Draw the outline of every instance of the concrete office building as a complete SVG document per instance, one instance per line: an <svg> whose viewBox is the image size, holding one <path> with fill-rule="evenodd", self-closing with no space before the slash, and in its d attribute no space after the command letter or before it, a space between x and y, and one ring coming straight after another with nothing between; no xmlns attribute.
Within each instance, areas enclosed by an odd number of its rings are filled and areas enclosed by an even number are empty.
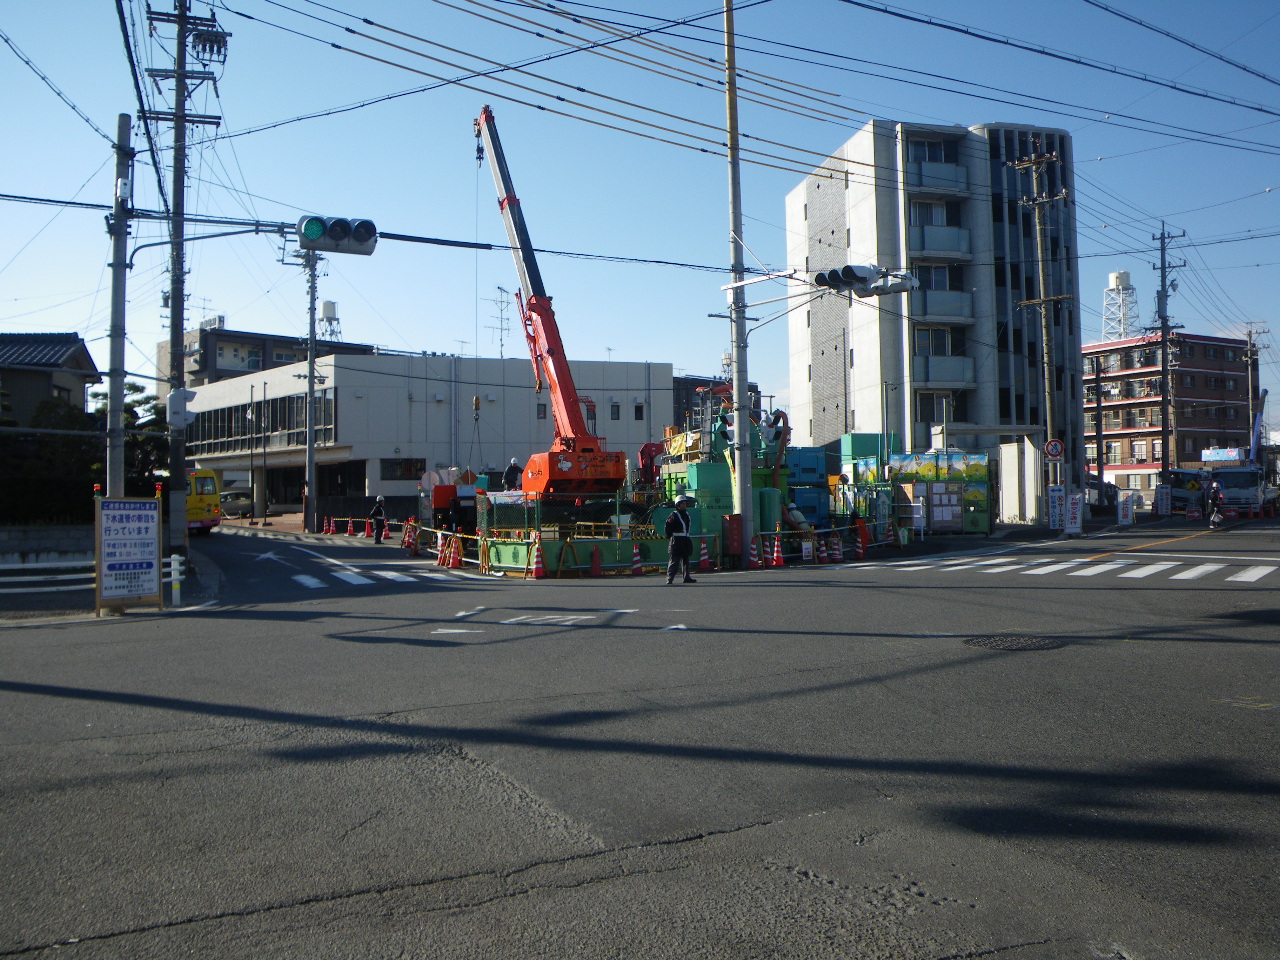
<svg viewBox="0 0 1280 960"><path fill-rule="evenodd" d="M367 355L332 355L318 358L316 436L317 496L413 496L424 471L456 468L499 473L513 456L523 464L532 453L548 449L554 436L549 397L535 392L529 360L383 352ZM301 361L193 387L196 396L187 407L197 415L187 430L187 456L197 466L245 477L252 470L256 486L278 504L299 504L304 479L306 363ZM660 439L672 404L672 365L667 363L570 361L579 395L594 402L595 420L588 419L609 450L624 451L633 463L640 445Z"/></svg>
<svg viewBox="0 0 1280 960"><path fill-rule="evenodd" d="M794 306L818 290L805 282L814 273L852 263L911 271L922 287L918 291L862 300L829 294L792 311L789 320L791 421L796 444L825 445L847 432L898 434L904 453L930 448L934 430L945 423L949 444L982 450L1024 434L1043 441L1044 404L1039 307L1018 305L1040 297L1034 208L1018 202L1033 195L1031 174L1010 164L1037 154L1056 154L1058 162L1045 162L1039 195L1052 198L1072 188L1071 138L1065 131L1008 125L938 126L876 121L868 123L786 197L789 264L807 275L790 282ZM1068 202L1057 198L1046 203L1048 288L1042 295L1050 299L1055 432L1066 444L1067 480L1080 484L1083 474L1079 317L1074 215Z"/></svg>

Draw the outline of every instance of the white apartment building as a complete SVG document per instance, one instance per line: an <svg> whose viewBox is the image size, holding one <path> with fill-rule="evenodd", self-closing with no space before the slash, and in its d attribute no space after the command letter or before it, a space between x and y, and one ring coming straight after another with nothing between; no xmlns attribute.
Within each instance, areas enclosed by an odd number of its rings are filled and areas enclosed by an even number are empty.
<svg viewBox="0 0 1280 960"><path fill-rule="evenodd" d="M384 352L365 355L331 355L317 358L316 430L317 492L320 497L414 496L424 471L453 468L498 474L514 456L522 465L532 453L549 449L554 435L550 398L536 391L530 360ZM247 476L252 470L256 486L278 503L300 503L305 469L306 363L294 363L193 388L196 396L187 406L197 416L187 430L187 458L198 467ZM672 408L672 367L671 363L570 361L579 397L593 401L595 417L587 421L609 450L625 452L632 463L641 445L661 439Z"/></svg>
<svg viewBox="0 0 1280 960"><path fill-rule="evenodd" d="M789 320L791 422L796 444L823 446L847 432L890 433L900 437L901 452L922 452L931 446L932 428L946 423L949 444L982 450L1025 433L1043 441L1044 401L1039 307L1025 302L1040 299L1034 208L1019 201L1033 196L1031 173L1011 164L1037 154L1056 154L1057 162L1044 163L1040 195L1047 198L1048 299L1051 312L1055 434L1065 441L1068 478L1078 484L1083 477L1082 396L1075 225L1069 198L1073 186L1071 141L1066 131L1009 125L937 126L870 121L786 197L789 263L807 275L791 282L794 305L818 290L807 283L814 273L852 263L909 271L921 282L919 291L863 300L828 294L791 313Z"/></svg>

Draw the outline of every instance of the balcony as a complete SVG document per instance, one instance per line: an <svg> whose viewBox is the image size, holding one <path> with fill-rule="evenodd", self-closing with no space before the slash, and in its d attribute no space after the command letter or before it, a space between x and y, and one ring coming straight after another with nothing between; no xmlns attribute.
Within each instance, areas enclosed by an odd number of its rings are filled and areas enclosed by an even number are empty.
<svg viewBox="0 0 1280 960"><path fill-rule="evenodd" d="M937 356L914 356L912 360L912 377L914 386L944 389L961 389L970 388L975 385L975 360L969 357Z"/></svg>
<svg viewBox="0 0 1280 960"><path fill-rule="evenodd" d="M942 317L973 318L972 295L966 291L938 290L921 290L910 293L909 307L912 318L919 319L930 317Z"/></svg>
<svg viewBox="0 0 1280 960"><path fill-rule="evenodd" d="M906 189L928 192L957 193L967 192L969 188L967 173L967 169L956 164L929 162L908 162L906 166Z"/></svg>
<svg viewBox="0 0 1280 960"><path fill-rule="evenodd" d="M910 227L909 236L910 251L913 256L931 256L948 257L969 256L971 253L970 230L960 227L927 225Z"/></svg>

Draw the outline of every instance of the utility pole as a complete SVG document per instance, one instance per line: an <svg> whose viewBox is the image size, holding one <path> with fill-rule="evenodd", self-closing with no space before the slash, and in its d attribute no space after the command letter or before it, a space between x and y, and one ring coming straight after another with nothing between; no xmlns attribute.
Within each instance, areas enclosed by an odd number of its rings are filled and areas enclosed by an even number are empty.
<svg viewBox="0 0 1280 960"><path fill-rule="evenodd" d="M1098 505L1102 506L1104 497L1105 485L1105 462L1106 458L1103 420L1104 416L1102 383L1103 361L1102 353L1094 356L1095 370L1095 440L1097 467Z"/></svg>
<svg viewBox="0 0 1280 960"><path fill-rule="evenodd" d="M1021 171L1030 170L1032 179L1032 197L1019 199L1021 205L1034 207L1037 251L1038 299L1026 301L1022 305L1038 305L1041 319L1041 352L1043 376L1043 412L1046 440L1057 438L1055 345L1054 341L1051 309L1053 300L1069 299L1069 296L1050 296L1050 286L1046 206L1056 200L1066 198L1066 189L1051 197L1042 195L1041 188L1043 172L1048 162L1058 162L1057 153L1037 154L1011 164ZM1060 477L1050 477L1051 482L1060 482ZM1055 464L1051 469L1056 473L1061 467Z"/></svg>
<svg viewBox="0 0 1280 960"><path fill-rule="evenodd" d="M127 264L127 245L132 196L132 165L135 153L131 146L131 117L127 114L119 114L115 146L116 160L113 211L108 220L108 231L112 238L112 281L109 346L106 496L119 499L125 495L124 403Z"/></svg>
<svg viewBox="0 0 1280 960"><path fill-rule="evenodd" d="M309 322L306 401L305 408L306 436L304 530L316 533L316 508L315 409L315 391L317 272L317 262L322 258L314 251L300 251L308 274Z"/></svg>
<svg viewBox="0 0 1280 960"><path fill-rule="evenodd" d="M173 111L144 111L143 121L172 122L174 129L174 138L170 227L170 266L169 391L185 388L185 353L184 332L185 310L185 197L187 124L218 125L221 118L190 113L187 107L192 88L190 82L214 81L213 72L188 69L188 45L194 41L197 59L203 62L225 61L227 33L219 28L216 19L192 16L189 12L189 0L174 0L175 9L173 14L148 11L148 20L152 27L159 22L175 26L175 61L173 70L149 69L145 72L152 80L173 79L175 87ZM169 483L170 523L169 552L172 556L186 553L186 508L185 427L170 424Z"/></svg>
<svg viewBox="0 0 1280 960"><path fill-rule="evenodd" d="M1253 330L1258 321L1250 321L1246 323L1248 345L1246 349L1245 360L1246 364L1248 388L1248 421L1251 444L1253 439L1254 422L1257 414L1256 405L1256 393L1259 388L1254 375L1255 367L1259 359L1261 347L1255 343L1255 336L1261 336L1269 333L1269 329Z"/></svg>
<svg viewBox="0 0 1280 960"><path fill-rule="evenodd" d="M1173 393L1170 371L1170 352L1169 345L1171 326L1168 311L1168 297L1169 293L1168 270L1184 266L1186 262L1170 265L1167 258L1167 240L1174 238L1168 234L1163 221L1160 234L1151 238L1160 242L1160 262L1158 268L1160 275L1160 284L1157 294L1157 317L1160 325L1161 361L1161 431L1162 453L1161 460L1162 480L1167 480L1171 462L1170 451L1171 438L1176 444L1176 433L1171 432ZM1177 463L1176 454L1172 462ZM1177 236L1186 236L1184 232Z"/></svg>
<svg viewBox="0 0 1280 960"><path fill-rule="evenodd" d="M732 384L734 403L734 512L740 516L742 544L741 565L746 566L749 552L748 546L755 533L753 493L753 456L750 427L750 400L748 393L746 309L743 281L745 273L743 261L742 210L737 101L735 39L733 0L724 0L724 34L727 120L727 149L730 203L732 288L728 297L732 331Z"/></svg>

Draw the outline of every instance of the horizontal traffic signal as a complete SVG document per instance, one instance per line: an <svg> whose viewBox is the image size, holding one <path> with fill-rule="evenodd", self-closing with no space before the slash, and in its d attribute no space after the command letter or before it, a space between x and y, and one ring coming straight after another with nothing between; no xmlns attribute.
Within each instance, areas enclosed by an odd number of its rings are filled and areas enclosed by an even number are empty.
<svg viewBox="0 0 1280 960"><path fill-rule="evenodd" d="M297 227L298 242L301 249L325 252L370 255L376 247L378 232L374 223L367 219L328 217L310 215L300 218Z"/></svg>
<svg viewBox="0 0 1280 960"><path fill-rule="evenodd" d="M910 273L890 271L872 264L866 265L849 265L815 274L813 280L814 285L845 293L852 293L861 298L911 291L919 288L919 283Z"/></svg>

